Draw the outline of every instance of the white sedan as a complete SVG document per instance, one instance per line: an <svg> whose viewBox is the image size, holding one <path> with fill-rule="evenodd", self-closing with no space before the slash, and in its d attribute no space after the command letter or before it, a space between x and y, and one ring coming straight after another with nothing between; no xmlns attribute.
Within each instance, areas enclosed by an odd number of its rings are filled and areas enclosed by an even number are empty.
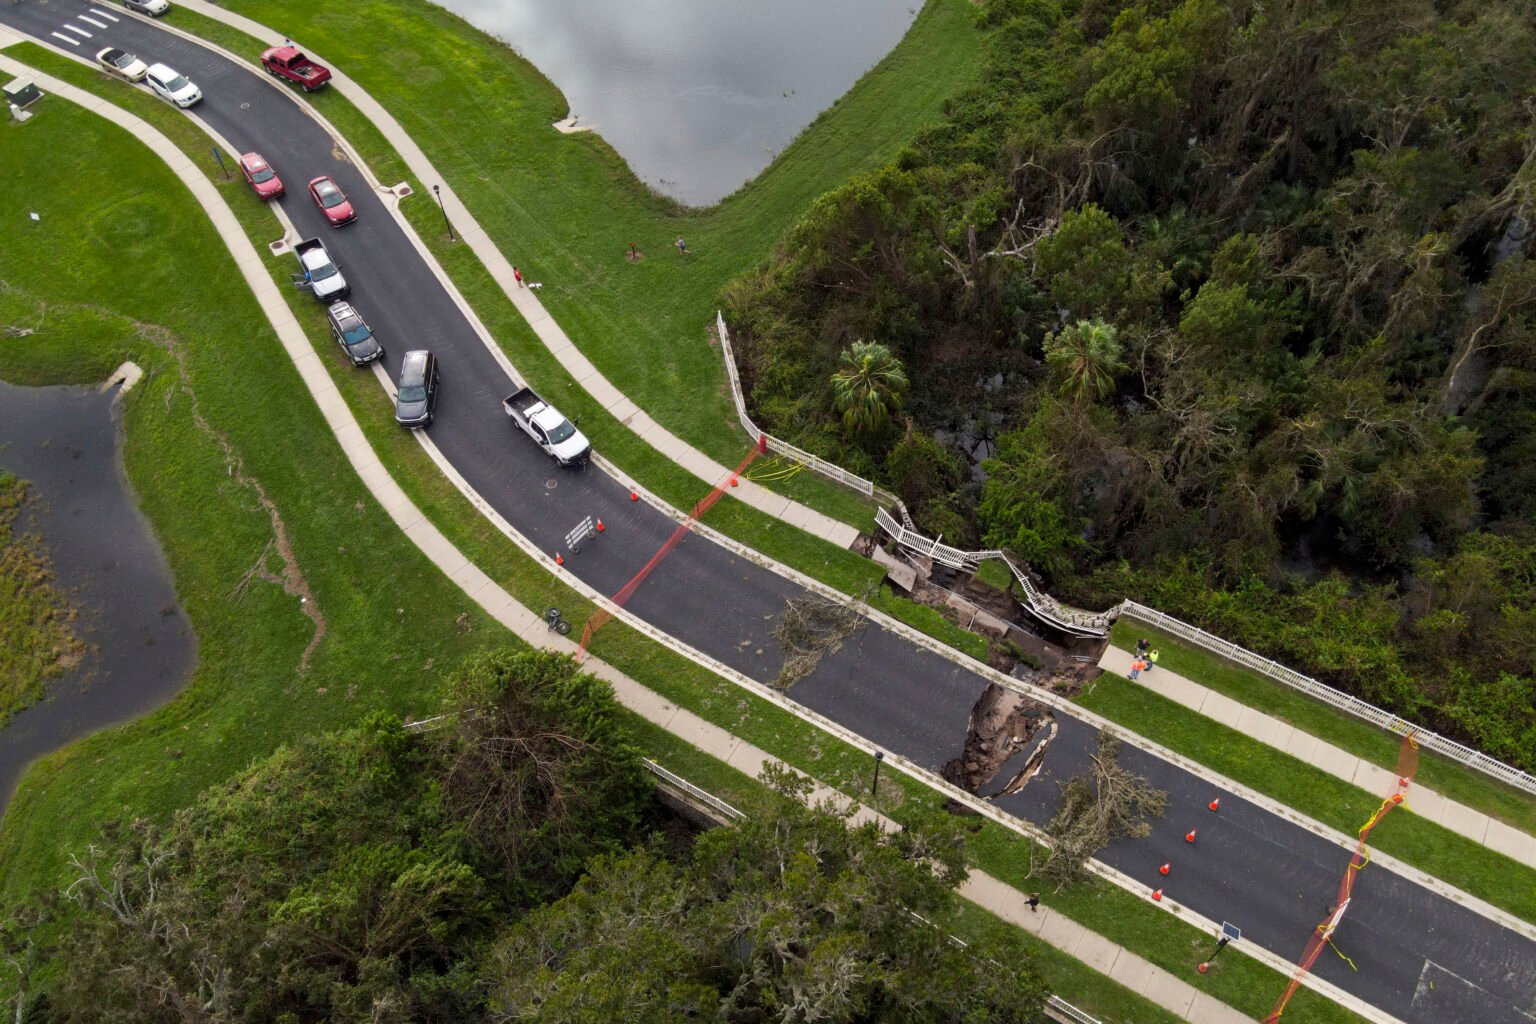
<svg viewBox="0 0 1536 1024"><path fill-rule="evenodd" d="M131 82L138 82L145 78L148 69L145 64L134 55L118 48L106 48L97 53L96 60L101 67L110 73L119 75Z"/></svg>
<svg viewBox="0 0 1536 1024"><path fill-rule="evenodd" d="M161 96L182 108L190 107L202 99L203 95L196 85L184 76L162 63L157 63L147 68L146 79L153 90Z"/></svg>

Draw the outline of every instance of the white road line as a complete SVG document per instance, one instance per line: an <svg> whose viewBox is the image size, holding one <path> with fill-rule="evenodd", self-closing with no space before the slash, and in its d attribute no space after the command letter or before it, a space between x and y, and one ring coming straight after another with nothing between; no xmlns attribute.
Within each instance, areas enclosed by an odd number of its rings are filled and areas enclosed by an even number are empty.
<svg viewBox="0 0 1536 1024"><path fill-rule="evenodd" d="M80 41L73 37L64 35L58 32L52 32L49 34L73 46L80 46Z"/></svg>
<svg viewBox="0 0 1536 1024"><path fill-rule="evenodd" d="M92 33L72 25L67 24L61 27L69 31L75 32L88 39L93 37Z"/></svg>
<svg viewBox="0 0 1536 1024"><path fill-rule="evenodd" d="M100 29L105 29L109 27L107 23L98 21L85 15L78 15L79 20L83 21Z"/></svg>
<svg viewBox="0 0 1536 1024"><path fill-rule="evenodd" d="M97 9L91 8L90 10L92 14L105 18L113 22L117 22L121 19L114 15Z"/></svg>

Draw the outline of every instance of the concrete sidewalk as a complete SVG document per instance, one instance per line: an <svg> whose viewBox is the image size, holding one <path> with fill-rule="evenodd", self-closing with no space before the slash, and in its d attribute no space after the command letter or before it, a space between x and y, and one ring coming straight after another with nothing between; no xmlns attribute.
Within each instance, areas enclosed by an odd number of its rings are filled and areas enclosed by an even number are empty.
<svg viewBox="0 0 1536 1024"><path fill-rule="evenodd" d="M379 130L421 183L441 186L441 201L456 206L451 218L462 241L468 245L545 346L581 386L614 417L654 449L712 487L732 472L660 425L597 370L543 307L532 289L513 286L512 265L461 202L443 176L388 111L354 81L312 49L310 54L333 68L332 86L347 97ZM858 529L743 478L729 493L757 510L846 548L855 541ZM278 41L285 35L251 19L228 11L207 0L177 0L184 7L238 29L260 40Z"/></svg>
<svg viewBox="0 0 1536 1024"><path fill-rule="evenodd" d="M1168 699L1377 796L1392 791L1398 782L1395 773L1370 763L1356 755L1160 666L1141 674L1136 683ZM1408 791L1407 805L1412 812L1527 866L1536 867L1536 837L1416 783ZM1128 678L1134 653L1110 644L1098 663L1102 669Z"/></svg>
<svg viewBox="0 0 1536 1024"><path fill-rule="evenodd" d="M284 294L272 283L264 262L211 182L177 147L146 122L101 99L0 55L0 71L32 77L45 92L78 104L127 130L163 159L189 189L219 233L349 461L373 497L412 543L490 616L534 647L572 654L576 644L549 631L540 616L526 608L464 556L413 504L378 459L319 357L287 307ZM1023 893L984 873L973 872L960 893L991 913L1036 933L1042 940L1095 967L1134 992L1187 1020L1204 1024L1236 1024L1248 1018L1177 977L1046 907L1033 915L1026 910ZM766 764L778 762L771 755L687 710L677 707L604 661L588 657L583 667L609 683L624 706L737 770L755 777ZM812 797L847 801L842 795L823 786ZM857 817L887 820L861 805Z"/></svg>

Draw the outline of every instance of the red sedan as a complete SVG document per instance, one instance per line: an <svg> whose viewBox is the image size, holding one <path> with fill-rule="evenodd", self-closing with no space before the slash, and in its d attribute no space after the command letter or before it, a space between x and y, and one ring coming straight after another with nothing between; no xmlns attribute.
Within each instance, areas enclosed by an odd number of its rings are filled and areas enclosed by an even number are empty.
<svg viewBox="0 0 1536 1024"><path fill-rule="evenodd" d="M321 176L310 181L308 186L311 196L332 227L337 227L350 223L356 219L356 213L345 194L333 179L327 176Z"/></svg>
<svg viewBox="0 0 1536 1024"><path fill-rule="evenodd" d="M285 186L275 172L259 153L251 152L241 156L239 161L241 172L259 199L268 200L285 195Z"/></svg>

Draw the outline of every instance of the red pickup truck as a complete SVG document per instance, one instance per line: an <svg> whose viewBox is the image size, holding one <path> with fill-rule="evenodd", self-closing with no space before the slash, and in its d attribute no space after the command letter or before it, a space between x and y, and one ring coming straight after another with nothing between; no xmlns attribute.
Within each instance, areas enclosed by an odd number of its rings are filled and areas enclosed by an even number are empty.
<svg viewBox="0 0 1536 1024"><path fill-rule="evenodd" d="M261 54L261 64L272 76L283 78L302 86L306 92L311 92L325 85L332 77L328 68L313 62L294 46L286 45L268 49Z"/></svg>

